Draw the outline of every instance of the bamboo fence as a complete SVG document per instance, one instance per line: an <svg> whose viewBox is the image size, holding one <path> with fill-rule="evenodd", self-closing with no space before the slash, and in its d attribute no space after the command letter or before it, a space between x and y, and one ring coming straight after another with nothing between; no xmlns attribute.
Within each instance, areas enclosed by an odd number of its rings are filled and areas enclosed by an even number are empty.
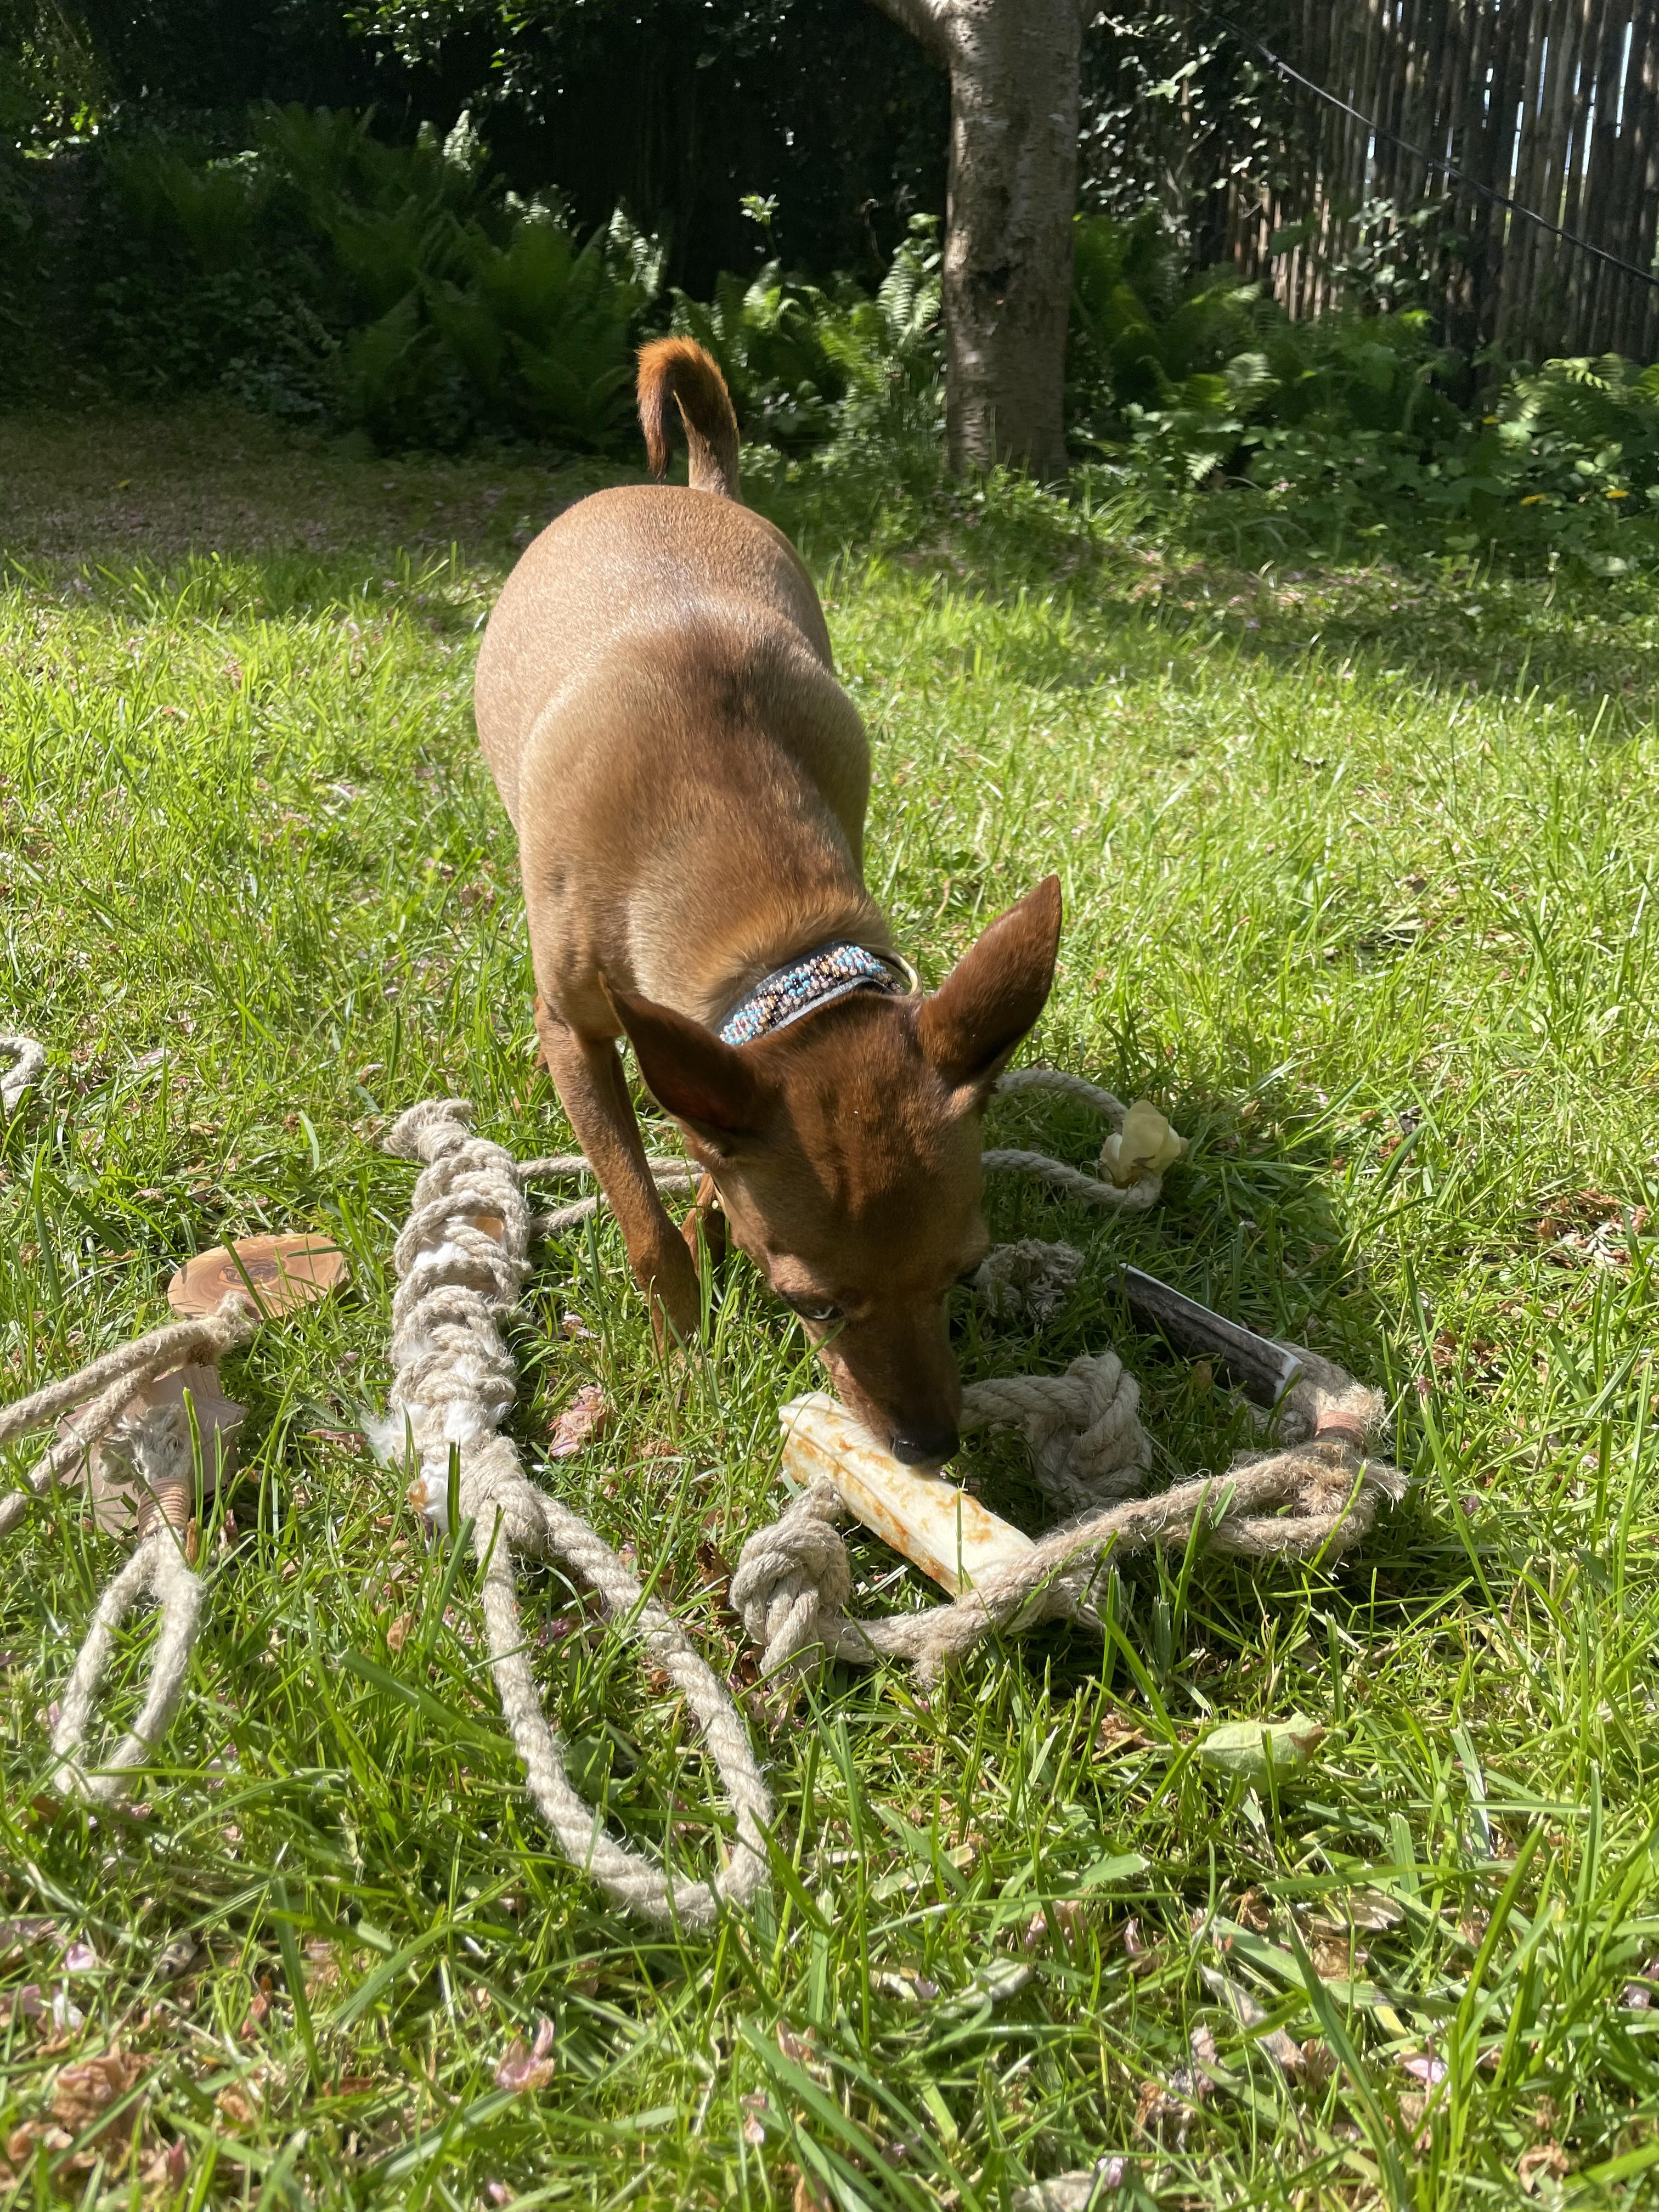
<svg viewBox="0 0 1659 2212"><path fill-rule="evenodd" d="M1659 355L1659 288L1486 197L1510 200L1638 271L1653 272L1659 216L1659 0L1290 0L1289 21L1279 15L1272 51L1297 71L1358 112L1353 115L1285 79L1282 137L1267 171L1231 183L1225 224L1230 257L1300 319L1335 303L1366 225L1403 221L1437 201L1431 282L1442 296L1447 337L1467 349L1495 343L1512 357L1616 351L1648 362Z"/></svg>

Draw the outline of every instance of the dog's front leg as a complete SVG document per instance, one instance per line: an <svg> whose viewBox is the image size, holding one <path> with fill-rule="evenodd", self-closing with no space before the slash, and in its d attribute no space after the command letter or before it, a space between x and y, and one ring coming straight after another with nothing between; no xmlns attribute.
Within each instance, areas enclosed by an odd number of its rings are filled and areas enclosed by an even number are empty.
<svg viewBox="0 0 1659 2212"><path fill-rule="evenodd" d="M684 1342L696 1337L701 1321L701 1292L696 1264L655 1189L616 1043L611 1039L582 1036L550 1012L538 996L535 1013L543 1056L577 1138L622 1227L631 1268L652 1299L653 1320L661 1342L666 1327Z"/></svg>
<svg viewBox="0 0 1659 2212"><path fill-rule="evenodd" d="M681 1234L695 1261L704 1250L711 1261L717 1262L725 1255L727 1242L726 1217L721 1208L719 1194L711 1176L705 1172L700 1179L692 1208L684 1218Z"/></svg>

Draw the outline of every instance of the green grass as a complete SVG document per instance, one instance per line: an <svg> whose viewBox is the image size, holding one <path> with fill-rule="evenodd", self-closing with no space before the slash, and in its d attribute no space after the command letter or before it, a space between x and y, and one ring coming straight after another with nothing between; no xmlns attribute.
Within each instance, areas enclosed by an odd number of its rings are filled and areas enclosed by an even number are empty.
<svg viewBox="0 0 1659 2212"><path fill-rule="evenodd" d="M52 1927L0 1932L0 1990L63 1985L83 2026L0 2015L0 2142L22 2203L585 2204L1002 2208L1028 2183L1124 2154L1123 2203L1294 2206L1650 2203L1659 2172L1658 2017L1628 1992L1659 1953L1654 1678L1659 1461L1650 1417L1659 1208L1659 751L1651 697L1659 594L1638 580L1585 591L1442 565L1242 574L1006 486L987 503L829 481L779 501L818 564L842 669L877 741L872 881L929 978L1048 867L1067 896L1060 980L1032 1054L1164 1103L1194 1147L1151 1217L1112 1223L999 1182L992 1230L1085 1244L1084 1288L1042 1332L960 1314L969 1375L1046 1368L1115 1341L1171 1471L1224 1466L1243 1431L1226 1397L1130 1323L1109 1285L1127 1257L1250 1323L1314 1343L1389 1390L1410 1498L1331 1571L1176 1560L1125 1567L1114 1644L1056 1630L986 1650L928 1699L901 1673L830 1673L797 1703L745 1697L794 1880L707 1942L642 1933L551 1852L525 1801L483 1662L469 1565L428 1545L357 1427L386 1398L391 1247L412 1182L374 1143L392 1112L434 1091L469 1094L483 1128L523 1153L569 1141L533 1052L526 935L508 830L474 751L468 693L477 629L521 536L580 483L521 465L349 462L210 409L163 419L0 422L0 1013L49 1044L49 1082L0 1136L0 1388L10 1398L164 1317L166 1279L186 1255L236 1231L326 1225L350 1254L349 1294L265 1331L228 1374L251 1414L186 1705L135 1815L92 1818L52 1798L44 1726L117 1550L58 1494L11 1538L0 1597L0 1917ZM799 1331L733 1267L708 1360L665 1374L611 1225L544 1252L518 1336L528 1451L584 1382L603 1384L614 1416L585 1454L543 1474L655 1577L719 1669L740 1667L720 1565L777 1506L775 1407L808 1376ZM708 1871L721 1812L681 1714L563 1583L542 1577L526 1607L574 1771L630 1837ZM1331 1730L1299 1784L1255 1793L1194 1759L1208 1722L1301 1711ZM118 2045L144 2069L111 2138L31 2153L65 2065ZM995 1133L1087 1161L1099 1133L1057 1104L999 1108ZM1035 1527L1039 1500L1006 1441L973 1459L987 1499ZM549 2020L557 2070L534 2094L498 2089L498 2061ZM927 1601L873 1542L856 1540L862 1607ZM1314 2054L1292 2083L1237 2019L1227 1984ZM106 1711L131 1711L142 1636Z"/></svg>

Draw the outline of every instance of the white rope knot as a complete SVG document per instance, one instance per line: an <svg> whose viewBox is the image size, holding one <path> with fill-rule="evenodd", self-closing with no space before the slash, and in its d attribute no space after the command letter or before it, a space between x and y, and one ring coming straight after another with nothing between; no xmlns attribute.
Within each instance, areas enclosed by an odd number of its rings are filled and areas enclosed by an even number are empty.
<svg viewBox="0 0 1659 2212"><path fill-rule="evenodd" d="M1151 1462L1151 1445L1139 1419L1139 1387L1114 1351L1076 1358L1061 1376L1000 1376L967 1386L963 1394L963 1428L1009 1425L1021 1429L1032 1451L1035 1472L1043 1491L1070 1510L1095 1506L1133 1494Z"/></svg>
<svg viewBox="0 0 1659 2212"><path fill-rule="evenodd" d="M1055 1316L1074 1289L1082 1270L1084 1255L1070 1243L1021 1239L994 1247L971 1279L994 1316L1003 1319L1028 1316L1040 1324Z"/></svg>
<svg viewBox="0 0 1659 2212"><path fill-rule="evenodd" d="M0 1054L9 1058L12 1064L8 1071L0 1074L0 1109L9 1115L16 1113L26 1093L37 1083L47 1063L45 1049L36 1040L22 1033L0 1032Z"/></svg>
<svg viewBox="0 0 1659 2212"><path fill-rule="evenodd" d="M522 1188L530 1174L566 1163L517 1164L503 1149L467 1129L465 1101L441 1099L419 1105L400 1117L385 1141L392 1152L423 1162L407 1224L396 1243L390 1416L378 1439L383 1449L411 1445L420 1470L410 1497L434 1522L445 1521L452 1453L457 1464L459 1500L482 1569L481 1601L492 1672L532 1798L562 1851L627 1908L647 1918L699 1929L711 1924L726 1905L744 1905L766 1881L765 1832L773 1808L730 1695L663 1607L646 1598L637 1578L584 1519L528 1480L513 1441L499 1431L516 1398L516 1372L500 1325L518 1303L532 1227ZM598 1592L611 1620L640 1639L696 1718L734 1814L737 1834L727 1865L712 1881L684 1881L617 1842L568 1781L559 1740L548 1725L526 1646L517 1602L514 1559L522 1555L560 1559Z"/></svg>
<svg viewBox="0 0 1659 2212"><path fill-rule="evenodd" d="M730 1585L730 1600L752 1643L764 1653L763 1670L769 1676L797 1669L804 1656L818 1646L833 1655L838 1647L841 1617L852 1593L852 1574L845 1545L835 1523L843 1507L833 1483L820 1480L809 1486L774 1524L748 1539Z"/></svg>

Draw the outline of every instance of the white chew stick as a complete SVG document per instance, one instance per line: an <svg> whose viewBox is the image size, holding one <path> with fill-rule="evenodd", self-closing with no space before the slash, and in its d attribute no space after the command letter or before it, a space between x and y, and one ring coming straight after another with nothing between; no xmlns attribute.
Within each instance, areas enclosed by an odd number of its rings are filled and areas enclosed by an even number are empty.
<svg viewBox="0 0 1659 2212"><path fill-rule="evenodd" d="M918 1474L873 1444L848 1411L824 1393L812 1393L788 1402L779 1409L785 1434L784 1468L803 1488L818 1477L827 1477L857 1520L955 1596L990 1568L1014 1562L1034 1549L1032 1540L989 1513L975 1498L938 1477Z"/></svg>

